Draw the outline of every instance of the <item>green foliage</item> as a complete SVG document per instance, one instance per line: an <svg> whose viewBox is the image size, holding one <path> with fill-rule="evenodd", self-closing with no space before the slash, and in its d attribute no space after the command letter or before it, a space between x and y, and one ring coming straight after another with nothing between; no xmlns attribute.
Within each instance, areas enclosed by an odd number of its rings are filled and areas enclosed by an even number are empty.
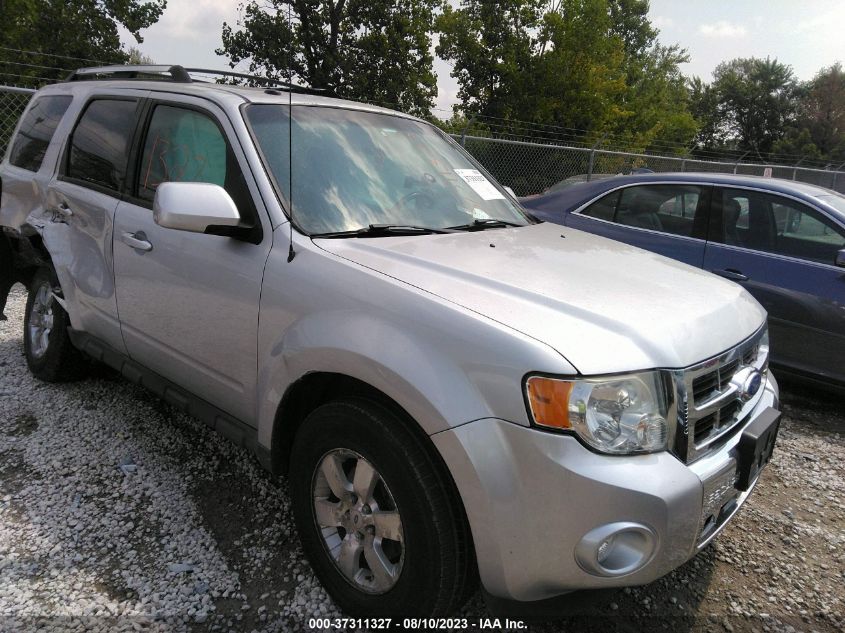
<svg viewBox="0 0 845 633"><path fill-rule="evenodd" d="M718 65L714 73L714 80L709 89L713 92L707 97L716 100L711 140L722 145L732 143L739 150L761 155L771 152L775 142L783 138L789 125L795 120L798 102L798 87L790 67L774 59L738 58Z"/></svg>
<svg viewBox="0 0 845 633"><path fill-rule="evenodd" d="M250 72L276 79L292 79L346 98L392 104L399 109L422 115L428 115L437 92L429 29L439 0L400 0L393 2L382 0L300 0L249 0L242 8L242 16L237 26L223 24L223 46L218 53L229 57L231 67L248 60Z"/></svg>
<svg viewBox="0 0 845 633"><path fill-rule="evenodd" d="M687 144L697 130L696 122L688 110L688 98L679 66L687 57L677 46L665 47L656 43L657 32L647 19L648 0L509 0L502 2L466 0L456 9L446 5L436 23L441 38L436 53L453 64L453 75L459 83L460 110L503 120L520 120L568 128L591 144L610 134L616 144L639 150L650 149L667 142Z"/></svg>
<svg viewBox="0 0 845 633"><path fill-rule="evenodd" d="M145 54L138 48L134 46L130 46L126 52L128 57L127 62L128 64L137 65L154 65L155 61L149 56Z"/></svg>
<svg viewBox="0 0 845 633"><path fill-rule="evenodd" d="M813 141L808 128L789 127L786 131L784 137L773 143L773 152L775 155L793 159L793 162L797 162L801 159L810 160L817 160L823 157L819 149Z"/></svg>
<svg viewBox="0 0 845 633"><path fill-rule="evenodd" d="M798 127L807 130L812 143L818 150L821 157L837 162L845 162L845 73L840 62L822 70L805 86L805 95L802 99L799 108Z"/></svg>
<svg viewBox="0 0 845 633"><path fill-rule="evenodd" d="M4 0L0 4L3 26L0 30L0 48L34 51L42 54L21 56L7 50L0 50L0 81L29 85L62 78L71 70L84 65L91 65L97 62L124 63L129 57L121 47L117 26L125 26L140 44L142 40L140 31L158 20L166 6L165 0ZM78 59L61 59L69 56Z"/></svg>

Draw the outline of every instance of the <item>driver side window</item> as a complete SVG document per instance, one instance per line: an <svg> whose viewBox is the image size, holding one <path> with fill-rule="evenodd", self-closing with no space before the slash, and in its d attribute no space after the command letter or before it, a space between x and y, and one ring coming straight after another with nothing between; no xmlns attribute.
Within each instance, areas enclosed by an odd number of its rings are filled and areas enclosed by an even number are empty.
<svg viewBox="0 0 845 633"><path fill-rule="evenodd" d="M222 130L212 118L202 112L177 106L157 105L153 112L146 135L138 176L137 195L143 200L153 202L158 185L164 182L199 182L217 184L227 191L240 211L241 217L249 223L257 222L256 212L242 172Z"/></svg>

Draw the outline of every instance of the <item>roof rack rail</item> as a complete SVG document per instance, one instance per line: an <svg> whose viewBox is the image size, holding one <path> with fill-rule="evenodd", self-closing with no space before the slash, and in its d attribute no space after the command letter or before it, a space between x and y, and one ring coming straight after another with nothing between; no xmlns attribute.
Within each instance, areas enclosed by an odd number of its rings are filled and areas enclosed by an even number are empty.
<svg viewBox="0 0 845 633"><path fill-rule="evenodd" d="M326 92L324 89L308 87L281 80L272 79L265 77L230 71L196 68L187 68L186 71L196 73L243 79L263 83L269 85L282 87L293 91L311 93L317 93L322 94Z"/></svg>
<svg viewBox="0 0 845 633"><path fill-rule="evenodd" d="M113 65L109 66L80 68L74 71L65 79L71 81L82 80L100 75L109 75L114 78L127 79L145 79L158 78L183 83L189 83L193 81L189 74L182 66L176 65Z"/></svg>
<svg viewBox="0 0 845 633"><path fill-rule="evenodd" d="M114 79L152 80L163 80L184 83L189 83L200 81L192 78L189 73L194 73L242 79L271 86L276 86L297 92L317 94L326 94L324 89L312 88L284 81L239 72L197 68L185 68L179 65L112 65L110 66L81 68L74 71L67 77L65 81L75 81L107 76Z"/></svg>

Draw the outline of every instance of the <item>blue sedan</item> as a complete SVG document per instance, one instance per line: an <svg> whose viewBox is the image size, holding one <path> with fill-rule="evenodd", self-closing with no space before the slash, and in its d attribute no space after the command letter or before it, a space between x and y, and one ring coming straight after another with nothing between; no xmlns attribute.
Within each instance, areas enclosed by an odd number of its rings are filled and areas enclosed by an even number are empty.
<svg viewBox="0 0 845 633"><path fill-rule="evenodd" d="M637 246L707 270L743 285L768 310L773 364L779 371L823 385L845 390L845 196L817 186L785 180L734 175L678 173L622 176L577 184L557 192L522 201L526 209L536 218L594 233Z"/></svg>

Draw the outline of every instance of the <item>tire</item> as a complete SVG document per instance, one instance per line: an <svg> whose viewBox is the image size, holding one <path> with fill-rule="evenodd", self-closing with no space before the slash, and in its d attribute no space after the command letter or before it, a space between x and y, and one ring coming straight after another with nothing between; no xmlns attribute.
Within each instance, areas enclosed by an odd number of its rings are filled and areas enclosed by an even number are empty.
<svg viewBox="0 0 845 633"><path fill-rule="evenodd" d="M334 402L317 407L305 420L295 436L290 462L289 481L294 515L303 547L317 576L339 607L352 617L448 616L458 610L469 596L476 577L474 556L468 525L451 478L424 439L409 429L406 420L378 403L355 399Z"/></svg>
<svg viewBox="0 0 845 633"><path fill-rule="evenodd" d="M70 324L69 317L53 296L54 281L53 276L48 269L40 269L34 276L30 285L24 320L24 346L26 361L31 372L38 378L47 382L65 382L84 378L88 373L89 365L81 352L74 347L67 331Z"/></svg>

